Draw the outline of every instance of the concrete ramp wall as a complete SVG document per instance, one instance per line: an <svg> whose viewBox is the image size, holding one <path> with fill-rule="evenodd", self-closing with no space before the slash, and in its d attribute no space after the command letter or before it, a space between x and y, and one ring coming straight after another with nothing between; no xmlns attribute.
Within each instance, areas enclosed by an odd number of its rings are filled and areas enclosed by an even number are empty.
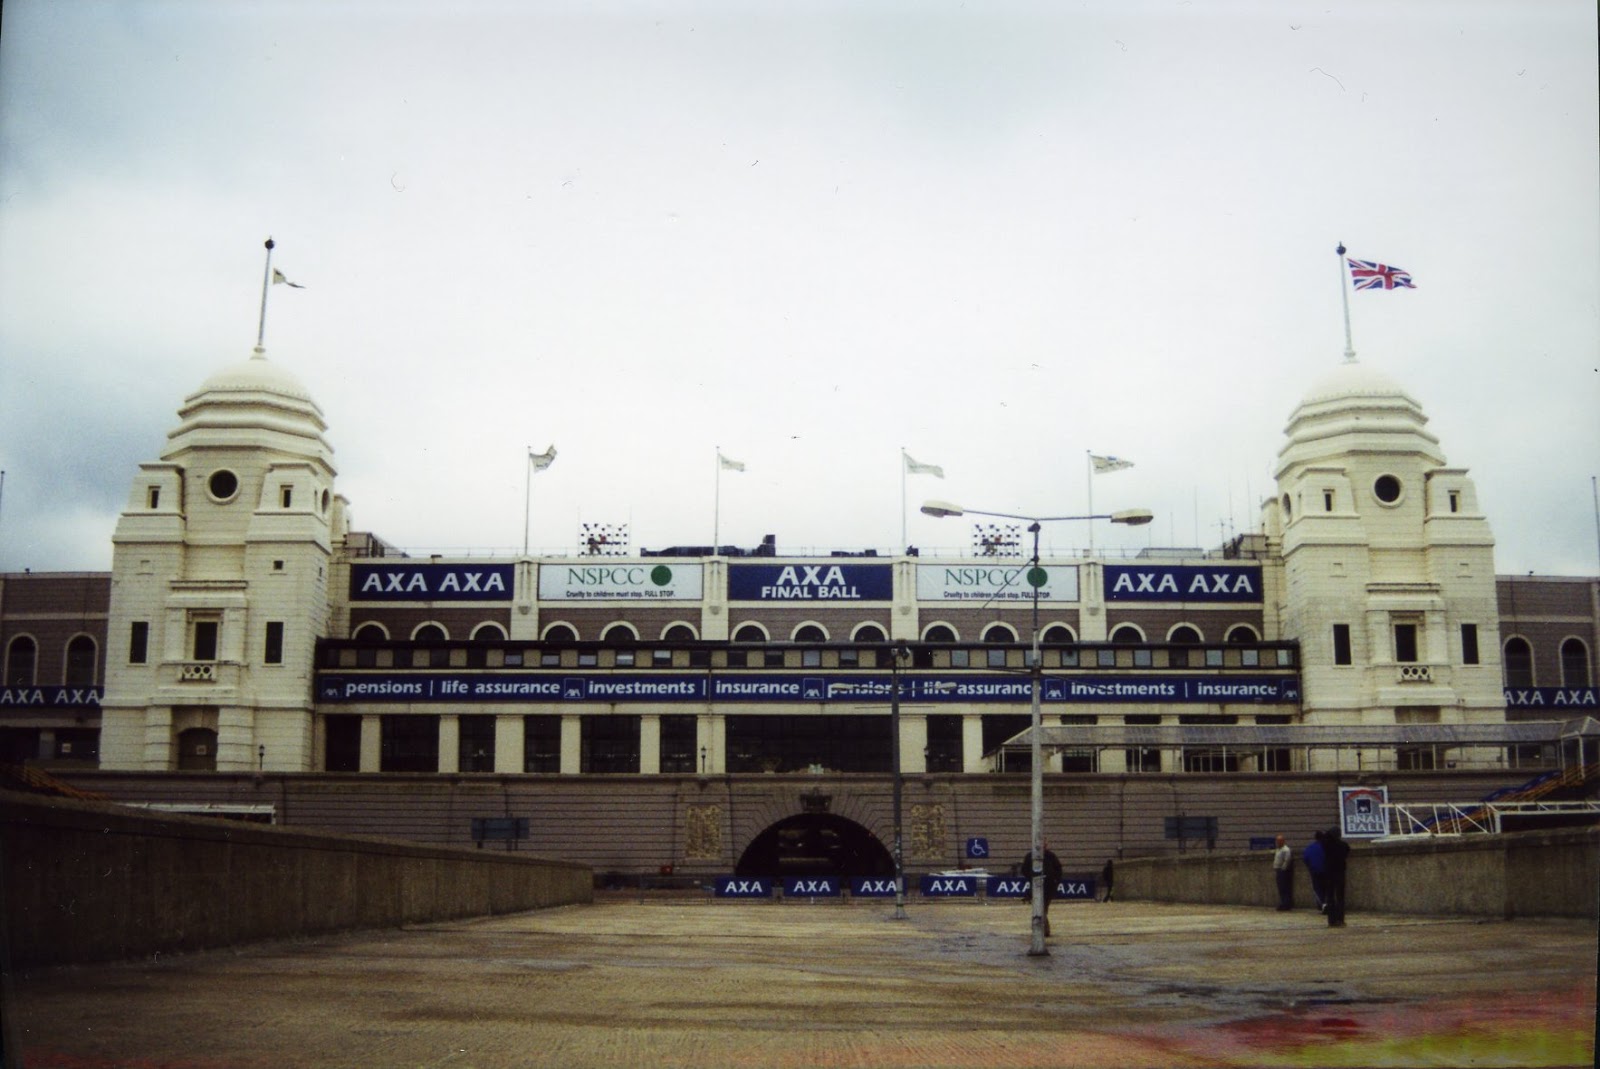
<svg viewBox="0 0 1600 1069"><path fill-rule="evenodd" d="M116 806L0 791L0 915L9 967L18 968L138 957L159 952L197 950L277 938L514 912L593 901L590 867L488 849L477 850L318 834L215 819L161 816Z"/></svg>
<svg viewBox="0 0 1600 1069"><path fill-rule="evenodd" d="M1347 881L1347 903L1352 912L1366 911L1507 918L1526 916L1595 918L1600 910L1600 827L1493 835L1472 835L1374 843L1353 842ZM1127 860L1116 864L1116 895L1130 900L1276 906L1277 898L1269 850L1247 852L1191 853L1175 857ZM1297 908L1315 909L1308 872L1299 857L1304 844L1295 842L1294 900Z"/></svg>

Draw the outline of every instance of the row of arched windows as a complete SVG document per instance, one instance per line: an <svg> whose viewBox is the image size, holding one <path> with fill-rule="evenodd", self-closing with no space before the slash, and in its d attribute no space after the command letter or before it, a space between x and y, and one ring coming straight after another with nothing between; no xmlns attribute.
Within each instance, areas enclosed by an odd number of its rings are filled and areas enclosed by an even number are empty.
<svg viewBox="0 0 1600 1069"><path fill-rule="evenodd" d="M80 634L73 637L66 643L61 684L72 686L91 686L97 684L98 646L92 637ZM23 687L39 685L41 681L37 678L39 645L31 636L21 635L13 638L6 648L4 685L8 687Z"/></svg>
<svg viewBox="0 0 1600 1069"><path fill-rule="evenodd" d="M1537 678L1533 648L1524 637L1514 636L1505 641L1503 663L1505 686L1518 688L1541 686L1585 687L1591 685L1590 661L1588 648L1582 640L1572 637L1563 640L1559 649L1559 681L1542 681Z"/></svg>
<svg viewBox="0 0 1600 1069"><path fill-rule="evenodd" d="M737 626L730 640L736 643L763 643L783 640L805 643L824 643L834 640L825 627L813 622L798 624L786 638L772 635L764 625L751 622ZM1109 641L1116 644L1144 644L1150 641L1199 645L1206 641L1200 630L1189 624L1174 625L1161 640L1150 640L1143 629L1133 624L1121 624L1110 633ZM619 621L606 626L599 637L602 643L622 644L640 642L643 638L635 625ZM1014 643L1026 639L1015 627L1004 623L993 623L984 628L978 640L985 643ZM844 642L879 643L889 641L881 625L868 622L853 626ZM445 642L451 638L443 624L428 622L416 626L408 637L414 642ZM579 632L570 624L557 622L547 625L540 636L544 643L579 642ZM953 643L961 641L958 631L948 624L934 623L923 629L922 642ZM503 626L490 622L473 626L468 639L475 642L499 642L508 639ZM1071 627L1057 623L1042 629L1041 642L1052 645L1077 643L1077 638ZM694 641L700 637L689 623L675 622L662 629L658 641ZM374 622L358 625L352 636L355 641L382 642L391 640L387 628ZM1227 629L1225 643L1257 643L1261 638L1252 626L1240 624Z"/></svg>

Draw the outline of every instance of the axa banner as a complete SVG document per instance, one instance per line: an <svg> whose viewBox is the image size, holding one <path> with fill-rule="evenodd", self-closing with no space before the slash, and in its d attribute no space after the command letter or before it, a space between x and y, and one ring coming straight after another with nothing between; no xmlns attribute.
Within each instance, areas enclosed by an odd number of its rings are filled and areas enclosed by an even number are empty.
<svg viewBox="0 0 1600 1069"><path fill-rule="evenodd" d="M977 893L982 877L975 874L946 874L924 874L920 879L920 891L924 897L975 897Z"/></svg>
<svg viewBox="0 0 1600 1069"><path fill-rule="evenodd" d="M773 882L771 878L760 877L722 876L715 878L713 885L715 896L721 898L772 898Z"/></svg>
<svg viewBox="0 0 1600 1069"><path fill-rule="evenodd" d="M839 878L830 876L811 876L809 877L786 877L783 882L783 893L786 898L823 897L841 897L842 887Z"/></svg>
<svg viewBox="0 0 1600 1069"><path fill-rule="evenodd" d="M1506 688L1504 692L1507 707L1557 708L1562 709L1578 708L1591 709L1600 708L1600 688L1586 687L1565 687L1561 688Z"/></svg>
<svg viewBox="0 0 1600 1069"><path fill-rule="evenodd" d="M545 601L605 600L610 601L653 600L699 600L703 594L703 564L659 563L603 559L599 561L542 564L539 569L538 597Z"/></svg>
<svg viewBox="0 0 1600 1069"><path fill-rule="evenodd" d="M510 601L513 595L514 565L421 563L352 564L350 586L350 601Z"/></svg>
<svg viewBox="0 0 1600 1069"><path fill-rule="evenodd" d="M0 688L0 708L61 709L99 708L103 689L97 686L53 686L24 686Z"/></svg>
<svg viewBox="0 0 1600 1069"><path fill-rule="evenodd" d="M1031 896L1031 878L1022 876L989 876L985 892L989 898L1026 898ZM1097 897L1097 881L1093 879L1067 876L1057 882L1055 897L1062 899L1093 899Z"/></svg>
<svg viewBox="0 0 1600 1069"><path fill-rule="evenodd" d="M889 701L893 685L891 675L835 675L795 676L765 673L704 675L594 672L586 673L384 671L358 674L318 674L316 694L321 702L631 702L729 702L748 703ZM1162 703L1298 703L1299 683L1293 676L1228 676L1044 677L1041 700L1053 704ZM900 699L919 703L1030 703L1032 682L1025 676L984 675L914 675L901 678Z"/></svg>
<svg viewBox="0 0 1600 1069"><path fill-rule="evenodd" d="M1104 570L1104 592L1106 601L1214 602L1245 603L1262 601L1262 573L1260 565L1137 565L1105 565Z"/></svg>
<svg viewBox="0 0 1600 1069"><path fill-rule="evenodd" d="M892 566L887 564L766 564L730 563L729 568L729 599L733 601L890 601L893 596Z"/></svg>
<svg viewBox="0 0 1600 1069"><path fill-rule="evenodd" d="M1347 839L1356 838L1376 838L1388 835L1388 815L1383 807L1388 801L1387 786L1375 787L1339 787L1339 796L1342 836Z"/></svg>
<svg viewBox="0 0 1600 1069"><path fill-rule="evenodd" d="M851 894L855 897L865 897L884 898L895 897L897 893L896 880L892 877L857 877L852 879L851 888Z"/></svg>
<svg viewBox="0 0 1600 1069"><path fill-rule="evenodd" d="M979 563L958 565L918 565L916 571L917 599L926 602L942 601L1015 602L1032 600L1035 591L1028 578L1030 565L1023 563ZM1046 565L1041 567L1046 580L1038 591L1039 600L1049 602L1075 602L1079 600L1079 575L1077 566Z"/></svg>

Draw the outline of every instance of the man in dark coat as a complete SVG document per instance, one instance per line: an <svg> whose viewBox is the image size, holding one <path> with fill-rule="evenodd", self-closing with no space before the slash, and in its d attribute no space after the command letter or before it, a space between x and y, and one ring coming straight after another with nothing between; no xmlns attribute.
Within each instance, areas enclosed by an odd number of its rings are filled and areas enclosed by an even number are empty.
<svg viewBox="0 0 1600 1069"><path fill-rule="evenodd" d="M1326 913L1330 927L1341 927L1345 925L1345 900L1347 863L1351 848L1343 841L1340 829L1336 827L1329 830L1324 837L1324 868L1327 906Z"/></svg>

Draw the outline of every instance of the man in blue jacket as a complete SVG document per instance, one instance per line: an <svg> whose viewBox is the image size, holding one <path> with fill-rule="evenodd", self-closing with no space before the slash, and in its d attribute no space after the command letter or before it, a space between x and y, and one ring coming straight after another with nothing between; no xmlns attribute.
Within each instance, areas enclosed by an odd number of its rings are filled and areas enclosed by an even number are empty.
<svg viewBox="0 0 1600 1069"><path fill-rule="evenodd" d="M1307 845L1302 854L1302 858L1308 870L1313 894L1320 912L1326 912L1327 907L1326 886L1326 857L1324 841L1325 833L1319 830L1315 832L1313 842Z"/></svg>

